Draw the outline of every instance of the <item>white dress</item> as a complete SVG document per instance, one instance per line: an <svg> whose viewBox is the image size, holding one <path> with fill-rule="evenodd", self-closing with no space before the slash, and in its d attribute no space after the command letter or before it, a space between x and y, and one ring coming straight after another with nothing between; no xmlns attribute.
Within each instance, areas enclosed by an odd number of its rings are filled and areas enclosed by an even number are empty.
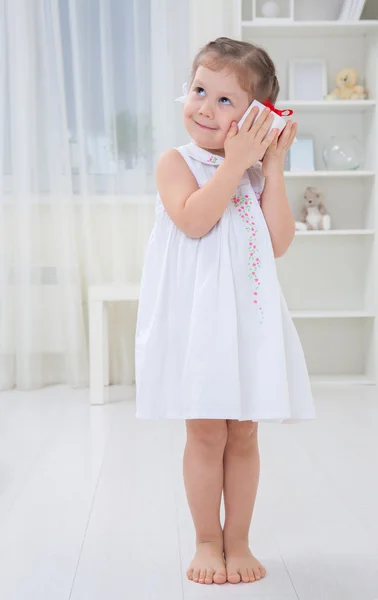
<svg viewBox="0 0 378 600"><path fill-rule="evenodd" d="M159 196L156 203L156 220L148 245L142 279L136 331L136 417L143 419L231 419L291 423L315 418L315 410L303 351L279 284L270 236L259 202L264 183L260 165L247 170L220 221L201 239L189 238L177 228L166 212ZM192 143L177 148L201 187L211 178L223 158L212 154Z"/></svg>

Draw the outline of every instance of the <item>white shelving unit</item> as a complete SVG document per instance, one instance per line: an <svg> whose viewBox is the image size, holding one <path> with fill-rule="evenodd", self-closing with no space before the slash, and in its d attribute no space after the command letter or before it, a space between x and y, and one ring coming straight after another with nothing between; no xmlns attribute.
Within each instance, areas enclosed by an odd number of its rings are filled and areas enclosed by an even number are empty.
<svg viewBox="0 0 378 600"><path fill-rule="evenodd" d="M276 262L282 287L304 348L311 377L315 383L356 385L376 384L378 376L378 305L377 294L378 262L378 196L377 181L378 159L378 117L377 108L378 86L378 20L349 22L333 21L252 21L251 0L240 0L237 7L240 26L240 38L264 47L269 53L276 64L281 90L277 104L280 108L291 107L299 127L299 134L311 134L315 143L315 171L306 173L286 172L287 188L294 215L299 216L305 188L310 185L318 186L324 193L325 202L332 219L332 230L327 232L298 232L288 253ZM329 91L335 87L334 74L345 66L355 67L369 93L369 99L364 101L329 101L297 102L288 100L288 66L291 58L324 58L327 62ZM322 148L330 135L356 135L363 144L365 159L361 169L354 171L327 171L322 156Z"/></svg>
<svg viewBox="0 0 378 600"><path fill-rule="evenodd" d="M340 110L356 111L356 112L369 110L376 107L376 100L366 99L368 100L361 100L347 101L349 100L328 102L320 101L292 101L288 100L286 101L282 100L277 102L277 106L280 108L287 108L289 107L295 110L306 110L311 112L318 111L333 111L337 112Z"/></svg>
<svg viewBox="0 0 378 600"><path fill-rule="evenodd" d="M328 179L333 178L351 179L375 177L376 173L375 171L371 170L343 171L336 171L314 170L316 171L302 172L286 172L286 177L289 179L307 179L311 177L314 178L322 178L327 177Z"/></svg>

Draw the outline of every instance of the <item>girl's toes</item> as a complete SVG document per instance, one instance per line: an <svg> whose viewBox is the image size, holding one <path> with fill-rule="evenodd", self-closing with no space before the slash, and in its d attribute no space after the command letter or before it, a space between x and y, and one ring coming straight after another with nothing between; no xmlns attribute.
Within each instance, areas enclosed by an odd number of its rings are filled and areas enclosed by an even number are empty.
<svg viewBox="0 0 378 600"><path fill-rule="evenodd" d="M195 569L193 575L193 581L198 582L200 574L200 573L199 569Z"/></svg>
<svg viewBox="0 0 378 600"><path fill-rule="evenodd" d="M214 570L212 569L208 569L206 573L205 580L205 584L212 584L213 582Z"/></svg>
<svg viewBox="0 0 378 600"><path fill-rule="evenodd" d="M234 572L227 574L227 579L229 583L231 583L235 584L240 582L241 580L239 573Z"/></svg>
<svg viewBox="0 0 378 600"><path fill-rule="evenodd" d="M261 565L260 564L259 568L262 578L266 576L266 569Z"/></svg>
<svg viewBox="0 0 378 600"><path fill-rule="evenodd" d="M216 571L213 577L213 579L214 583L221 584L222 584L226 583L227 579L226 571L224 570L219 570L221 571Z"/></svg>
<svg viewBox="0 0 378 600"><path fill-rule="evenodd" d="M206 574L206 569L201 569L199 579L199 583L203 583L202 584L205 582Z"/></svg>
<svg viewBox="0 0 378 600"><path fill-rule="evenodd" d="M187 577L189 580L193 580L193 569L188 569L186 575L187 573Z"/></svg>
<svg viewBox="0 0 378 600"><path fill-rule="evenodd" d="M255 577L254 572L252 568L250 568L248 569L249 581L251 582L255 581Z"/></svg>
<svg viewBox="0 0 378 600"><path fill-rule="evenodd" d="M249 581L249 575L246 568L241 568L243 569L240 569L241 580L245 583L248 583Z"/></svg>
<svg viewBox="0 0 378 600"><path fill-rule="evenodd" d="M256 580L260 580L262 577L259 569L257 568L253 570L255 571L254 572Z"/></svg>

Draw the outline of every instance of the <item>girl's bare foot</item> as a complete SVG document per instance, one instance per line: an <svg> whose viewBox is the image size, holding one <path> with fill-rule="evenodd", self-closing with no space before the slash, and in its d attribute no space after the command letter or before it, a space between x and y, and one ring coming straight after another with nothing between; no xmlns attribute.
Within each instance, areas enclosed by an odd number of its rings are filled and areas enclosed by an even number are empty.
<svg viewBox="0 0 378 600"><path fill-rule="evenodd" d="M223 541L213 541L211 542L205 542L197 543L197 551L187 571L187 576L189 580L204 584L213 584L211 583L223 584L227 581L226 568L223 553Z"/></svg>
<svg viewBox="0 0 378 600"><path fill-rule="evenodd" d="M251 582L262 579L266 574L266 570L263 566L252 554L249 548L247 540L233 540L231 541L225 542L225 553L227 576L227 581L234 584L241 581L245 583Z"/></svg>

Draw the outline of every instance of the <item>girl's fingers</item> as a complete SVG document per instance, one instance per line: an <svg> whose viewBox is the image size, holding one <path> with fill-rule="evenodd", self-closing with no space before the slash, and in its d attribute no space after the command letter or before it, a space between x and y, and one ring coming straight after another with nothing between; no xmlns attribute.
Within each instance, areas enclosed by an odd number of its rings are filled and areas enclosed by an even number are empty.
<svg viewBox="0 0 378 600"><path fill-rule="evenodd" d="M297 130L297 123L293 123L292 127L291 128L291 132L288 143L288 144L289 149L292 145L296 136Z"/></svg>
<svg viewBox="0 0 378 600"><path fill-rule="evenodd" d="M265 117L264 121L259 124L256 124L256 129L254 129L254 124L250 131L255 139L259 142L263 142L262 141L268 133L272 125L274 118L273 112Z"/></svg>
<svg viewBox="0 0 378 600"><path fill-rule="evenodd" d="M273 142L274 142L274 140L278 138L279 132L280 131L276 130L273 129L266 137L262 142L262 145L265 151Z"/></svg>
<svg viewBox="0 0 378 600"><path fill-rule="evenodd" d="M297 124L291 121L288 121L284 129L279 141L279 147L290 147L292 144L295 137L297 128Z"/></svg>
<svg viewBox="0 0 378 600"><path fill-rule="evenodd" d="M267 129L265 130L268 131L271 125L273 118L271 111L267 108L265 108L261 113L255 120L252 125L252 126L249 131L254 134L254 138L261 128L265 126L266 129L267 124L269 124Z"/></svg>
<svg viewBox="0 0 378 600"><path fill-rule="evenodd" d="M291 134L292 128L292 121L287 121L285 128L284 128L281 136L281 140L288 140Z"/></svg>
<svg viewBox="0 0 378 600"><path fill-rule="evenodd" d="M259 112L258 107L253 107L253 108L248 115L245 120L240 129L240 131L245 131L245 132L249 131L252 125L253 124L258 113Z"/></svg>
<svg viewBox="0 0 378 600"><path fill-rule="evenodd" d="M294 133L294 137L295 136L297 129L297 123L291 121L290 124L290 137L292 137Z"/></svg>
<svg viewBox="0 0 378 600"><path fill-rule="evenodd" d="M291 140L291 142L292 144L296 136L297 132L297 127L298 129L297 123L294 123L292 129Z"/></svg>
<svg viewBox="0 0 378 600"><path fill-rule="evenodd" d="M275 134L273 141L270 145L276 147L277 147L279 139L280 133L281 133L279 129L275 129L273 130Z"/></svg>

